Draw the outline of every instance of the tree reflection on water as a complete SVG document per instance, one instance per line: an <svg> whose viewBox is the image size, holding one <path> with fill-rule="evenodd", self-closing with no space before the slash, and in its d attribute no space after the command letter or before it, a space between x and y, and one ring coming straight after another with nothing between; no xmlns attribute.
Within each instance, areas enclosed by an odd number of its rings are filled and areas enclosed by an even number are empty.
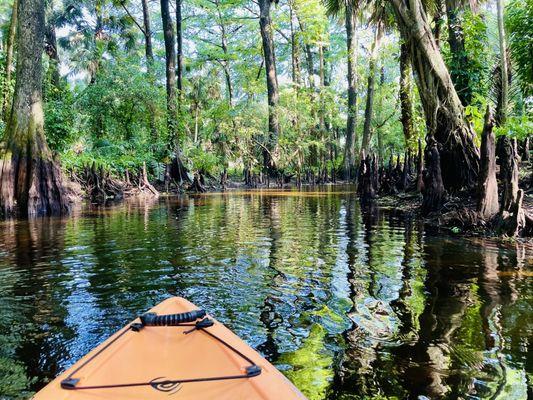
<svg viewBox="0 0 533 400"><path fill-rule="evenodd" d="M202 306L266 356L311 399L408 398L526 398L533 368L528 346L533 328L531 247L522 244L428 234L421 222L401 212L361 206L353 194L325 190L317 192L254 192L134 201L108 208L82 208L72 218L0 222L0 397L26 397L138 314L170 295L181 295Z"/></svg>

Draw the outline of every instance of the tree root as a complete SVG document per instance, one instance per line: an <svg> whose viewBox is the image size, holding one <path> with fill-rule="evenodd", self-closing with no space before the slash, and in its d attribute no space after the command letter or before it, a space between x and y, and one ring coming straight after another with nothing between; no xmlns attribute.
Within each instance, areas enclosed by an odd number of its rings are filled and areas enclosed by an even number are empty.
<svg viewBox="0 0 533 400"><path fill-rule="evenodd" d="M135 196L159 196L159 192L148 181L145 164L140 170L137 179L133 178L127 170L123 178L116 177L101 168L99 170L94 164L90 167L85 168L81 175L71 174L71 179L78 183L84 191L86 195L93 203L100 204L104 204L108 201L116 201Z"/></svg>

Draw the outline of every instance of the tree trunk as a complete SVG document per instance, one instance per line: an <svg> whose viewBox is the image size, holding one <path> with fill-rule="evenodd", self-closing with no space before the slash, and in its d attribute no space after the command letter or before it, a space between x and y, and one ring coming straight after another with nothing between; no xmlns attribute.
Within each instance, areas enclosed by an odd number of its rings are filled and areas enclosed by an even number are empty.
<svg viewBox="0 0 533 400"><path fill-rule="evenodd" d="M311 89L315 87L315 71L313 58L313 54L312 52L311 47L307 42L305 45L306 63L308 72L309 80L309 86Z"/></svg>
<svg viewBox="0 0 533 400"><path fill-rule="evenodd" d="M231 71L229 58L228 46L228 42L227 38L226 27L223 16L220 9L220 2L217 0L215 3L217 10L219 20L218 25L220 30L221 40L221 48L224 54L224 60L220 62L223 68L226 83L227 95L228 101L230 108L233 107L233 87L231 79Z"/></svg>
<svg viewBox="0 0 533 400"><path fill-rule="evenodd" d="M530 138L528 137L526 137L523 142L522 155L521 159L522 159L523 162L529 161L530 159Z"/></svg>
<svg viewBox="0 0 533 400"><path fill-rule="evenodd" d="M139 189L144 192L148 192L150 194L154 196L159 196L159 193L148 180L146 168L146 164L144 161L143 164L142 168L140 172L139 181Z"/></svg>
<svg viewBox="0 0 533 400"><path fill-rule="evenodd" d="M487 107L481 145L481 165L479 179L479 189L477 210L483 219L488 220L498 213L499 209L498 192L498 188L496 175L495 137L493 132L494 120L490 107Z"/></svg>
<svg viewBox="0 0 533 400"><path fill-rule="evenodd" d="M169 144L171 153L174 155L171 166L166 170L169 171L168 177L175 180L181 185L184 181L191 181L188 177L186 169L181 159L181 154L177 126L177 105L176 82L176 58L175 43L176 43L172 18L170 13L168 0L160 0L165 47L166 63L166 81L167 103L167 122L170 140Z"/></svg>
<svg viewBox="0 0 533 400"><path fill-rule="evenodd" d="M259 0L260 14L260 27L262 40L264 60L266 75L268 97L269 115L269 129L266 147L263 151L264 169L271 175L275 172L275 161L272 157L276 150L279 133L279 128L278 109L279 95L275 59L275 52L273 38L273 27L272 29L270 14L271 0Z"/></svg>
<svg viewBox="0 0 533 400"><path fill-rule="evenodd" d="M155 83L154 68L154 58L152 40L152 34L150 17L148 4L148 0L141 0L142 4L143 20L143 33L145 41L145 53L147 68L148 79L149 79L151 83ZM150 129L152 137L156 142L158 135L155 119L155 110L151 110L150 120Z"/></svg>
<svg viewBox="0 0 533 400"><path fill-rule="evenodd" d="M344 172L345 178L349 180L354 178L355 162L355 147L357 142L356 131L357 92L357 77L356 73L357 61L357 39L356 22L357 10L349 0L346 4L346 15L345 19L347 43L347 62L348 70L347 74L348 86L348 106L347 115L346 138L346 144L344 156Z"/></svg>
<svg viewBox="0 0 533 400"><path fill-rule="evenodd" d="M307 73L308 71L309 86L311 89L315 87L314 77L315 73L314 66L313 55L311 50L311 46L307 43L303 43L304 47L306 61ZM306 31L300 18L296 15L299 24L300 30L302 33Z"/></svg>
<svg viewBox="0 0 533 400"><path fill-rule="evenodd" d="M169 8L169 0L160 0L161 6L161 12L165 45L166 65L166 82L167 104L167 122L171 144L171 150L173 151L178 144L177 131L176 93L176 62L175 39L172 19Z"/></svg>
<svg viewBox="0 0 533 400"><path fill-rule="evenodd" d="M181 94L183 89L183 49L182 26L182 0L176 0L176 23L177 45L177 66L176 71L177 79L178 97L181 98Z"/></svg>
<svg viewBox="0 0 533 400"><path fill-rule="evenodd" d="M44 120L42 98L42 58L45 28L45 11L44 0L20 0L18 7L19 23L17 38L18 56L15 91L12 110L0 149L0 209L6 216L16 211L23 216L49 215L66 213L69 209L68 201L62 183L61 171L48 146L44 132Z"/></svg>
<svg viewBox="0 0 533 400"><path fill-rule="evenodd" d="M291 63L292 81L298 88L301 84L301 76L299 56L299 49L295 30L294 25L294 14L293 10L294 4L291 2L289 2L289 13L290 27L291 37L290 35L291 43Z"/></svg>
<svg viewBox="0 0 533 400"><path fill-rule="evenodd" d="M400 91L399 95L401 108L401 120L406 147L414 144L412 143L414 134L413 119L413 112L412 93L411 82L412 72L409 59L409 49L405 43L401 43L400 50Z"/></svg>
<svg viewBox="0 0 533 400"><path fill-rule="evenodd" d="M472 88L469 81L468 64L468 57L465 48L464 34L462 25L462 21L459 15L460 11L460 4L455 0L445 0L446 13L447 17L448 41L450 47L451 59L450 74L459 98L464 106L469 105L472 99Z"/></svg>
<svg viewBox="0 0 533 400"><path fill-rule="evenodd" d="M445 198L445 190L441 176L441 161L437 143L434 139L430 137L426 149L426 161L427 169L424 178L424 196L422 208L424 213L428 213L432 211L438 211L443 205Z"/></svg>
<svg viewBox="0 0 533 400"><path fill-rule="evenodd" d="M443 23L444 23L443 19L444 13L445 15L443 0L435 0L434 6L433 21L433 27L434 25L433 33L436 45L440 49L441 43L440 45L440 40L442 28Z"/></svg>
<svg viewBox="0 0 533 400"><path fill-rule="evenodd" d="M496 115L496 125L501 126L505 124L507 116L509 89L509 77L506 40L505 37L503 9L503 0L497 0L497 15L499 38L500 55L501 89L501 93L499 93Z"/></svg>
<svg viewBox="0 0 533 400"><path fill-rule="evenodd" d="M472 189L476 187L479 168L479 151L474 141L475 135L472 128L466 120L463 108L430 27L421 0L391 0L395 11L402 38L408 47L412 65L416 72L417 83L425 115L429 136L434 137L441 147L438 151L441 164L442 179L445 187L451 190Z"/></svg>
<svg viewBox="0 0 533 400"><path fill-rule="evenodd" d="M505 234L511 237L519 236L520 231L525 230L530 230L532 222L530 218L526 216L522 206L523 205L524 191L520 189L517 192L515 201L511 203L509 209L502 211L499 223L498 230L500 234Z"/></svg>
<svg viewBox="0 0 533 400"><path fill-rule="evenodd" d="M7 122L9 118L10 108L10 101L11 87L12 73L14 69L13 57L14 55L14 47L16 36L18 15L18 6L19 0L14 0L12 9L12 13L7 37L6 50L5 71L6 69L2 94L2 117L5 122Z"/></svg>
<svg viewBox="0 0 533 400"><path fill-rule="evenodd" d="M422 143L421 139L418 139L418 147L417 168L417 190L420 194L424 192L424 182L423 178L424 168L424 159L423 154Z"/></svg>
<svg viewBox="0 0 533 400"><path fill-rule="evenodd" d="M59 72L60 62L58 52L57 38L56 33L55 27L53 21L47 21L45 31L45 50L49 58L49 64L51 84L58 89L60 78L60 70ZM50 2L46 5L50 8L50 14L53 12L52 7L52 2Z"/></svg>
<svg viewBox="0 0 533 400"><path fill-rule="evenodd" d="M519 178L518 163L517 144L516 139L511 139L506 136L501 136L500 141L501 152L499 161L500 167L500 180L502 183L503 188L502 192L501 209L503 211L510 211L513 204L515 204L517 200L517 195L519 188L518 184Z"/></svg>
<svg viewBox="0 0 533 400"><path fill-rule="evenodd" d="M143 33L145 38L145 53L147 64L147 68L150 73L152 72L154 59L153 51L152 38L152 34L150 18L149 10L148 5L148 0L141 0L142 2L143 19L144 31Z"/></svg>
<svg viewBox="0 0 533 400"><path fill-rule="evenodd" d="M375 78L377 66L376 61L382 35L382 23L379 23L375 28L374 39L372 44L369 62L369 71L367 87L367 91L364 124L361 152L367 153L370 143L372 133L371 128L373 113L373 108L375 88Z"/></svg>
<svg viewBox="0 0 533 400"><path fill-rule="evenodd" d="M321 42L318 46L319 66L319 89L320 93L319 97L320 101L319 114L319 128L321 135L326 131L325 120L325 109L323 92L325 85L325 64L323 44L322 46Z"/></svg>

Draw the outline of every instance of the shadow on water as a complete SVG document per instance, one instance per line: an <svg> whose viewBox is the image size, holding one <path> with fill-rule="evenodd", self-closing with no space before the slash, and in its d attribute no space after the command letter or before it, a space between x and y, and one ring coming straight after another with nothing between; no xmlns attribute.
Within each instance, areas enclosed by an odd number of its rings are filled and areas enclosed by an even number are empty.
<svg viewBox="0 0 533 400"><path fill-rule="evenodd" d="M317 191L257 191L132 201L106 208L83 207L72 218L0 222L0 398L25 398L134 317L171 294L185 296L214 315L280 368L310 399L445 398L527 399L533 371L530 347L533 328L533 280L532 249L523 245L427 234L422 224L400 212L361 206L349 188L323 188Z"/></svg>

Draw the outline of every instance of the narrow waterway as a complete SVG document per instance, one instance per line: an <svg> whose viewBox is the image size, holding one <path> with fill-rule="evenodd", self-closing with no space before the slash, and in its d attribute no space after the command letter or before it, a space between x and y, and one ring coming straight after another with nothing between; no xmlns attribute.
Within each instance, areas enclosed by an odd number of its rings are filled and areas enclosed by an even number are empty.
<svg viewBox="0 0 533 400"><path fill-rule="evenodd" d="M0 222L0 399L26 398L126 323L167 296L182 295L205 309L269 359L311 399L432 398L526 399L533 380L533 248L520 244L428 234L421 223L397 211L380 209L362 210L350 188L331 187L311 192L258 191L133 201L107 208L81 207L71 218Z"/></svg>

